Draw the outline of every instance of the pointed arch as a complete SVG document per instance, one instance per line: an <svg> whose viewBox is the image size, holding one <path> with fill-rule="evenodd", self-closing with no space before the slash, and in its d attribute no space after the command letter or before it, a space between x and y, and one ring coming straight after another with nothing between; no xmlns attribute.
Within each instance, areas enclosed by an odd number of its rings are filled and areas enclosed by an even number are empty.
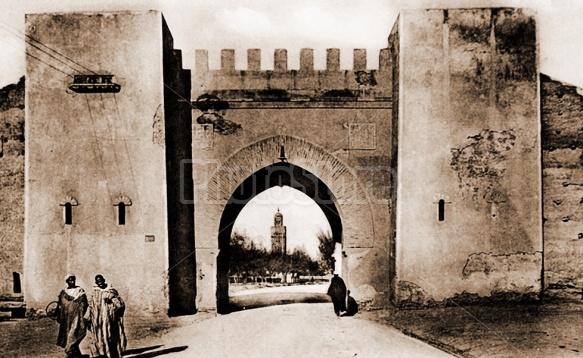
<svg viewBox="0 0 583 358"><path fill-rule="evenodd" d="M300 138L284 135L278 135L255 142L237 151L224 161L208 180L204 194L204 202L216 205L216 209L222 210L238 187L248 178L261 170L277 171L281 168L278 157L282 146L285 146L286 163L306 171L312 174L329 188L333 203L337 206L338 212L342 219L344 228L342 240L344 247L370 248L374 243L374 223L368 197L356 173L346 164L320 146ZM216 233L220 222L216 222L214 228ZM313 198L317 203L319 198Z"/></svg>
<svg viewBox="0 0 583 358"><path fill-rule="evenodd" d="M317 203L328 216L332 228L334 240L342 243L343 250L350 251L368 252L375 244L375 229L373 217L372 204L355 170L321 146L293 136L277 135L254 142L236 151L226 159L213 168L214 162L210 160L202 160L200 169L195 169L195 220L197 224L195 228L196 262L200 272L197 287L199 307L216 307L219 311L228 306L228 294L225 290L228 285L228 276L224 274L228 269L228 251L226 247L234 220L244 204L261 191L276 185L288 185L305 193ZM347 274L359 264L355 262L343 261ZM236 200L242 200L237 206Z"/></svg>

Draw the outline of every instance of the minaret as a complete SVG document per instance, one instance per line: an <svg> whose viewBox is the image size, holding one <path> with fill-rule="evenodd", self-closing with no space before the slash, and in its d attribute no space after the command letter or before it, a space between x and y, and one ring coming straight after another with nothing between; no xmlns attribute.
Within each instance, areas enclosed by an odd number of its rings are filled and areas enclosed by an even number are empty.
<svg viewBox="0 0 583 358"><path fill-rule="evenodd" d="M274 216L274 226L271 227L271 243L272 249L271 249L273 253L279 253L285 255L286 253L286 243L287 239L286 234L286 226L283 225L283 216L278 209Z"/></svg>

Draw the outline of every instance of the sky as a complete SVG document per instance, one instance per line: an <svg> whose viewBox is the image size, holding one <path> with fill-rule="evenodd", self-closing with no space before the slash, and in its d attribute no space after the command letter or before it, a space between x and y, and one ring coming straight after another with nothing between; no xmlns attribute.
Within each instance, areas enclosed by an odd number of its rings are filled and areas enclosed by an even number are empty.
<svg viewBox="0 0 583 358"><path fill-rule="evenodd" d="M236 49L236 67L243 70L246 66L246 50L250 48L262 49L262 69L273 69L273 50L279 48L288 49L289 69L297 69L299 65L299 53L301 48L313 48L315 67L321 69L325 68L326 48L339 48L341 52L341 67L349 70L352 66L352 48L367 48L369 69L378 68L378 50L387 46L387 38L400 10L416 8L491 7L495 6L528 7L536 9L539 40L541 72L561 81L583 87L583 73L580 69L580 59L583 54L583 1L576 0L354 0L98 0L0 0L0 86L16 82L24 73L24 44L23 37L25 13L86 11L161 10L174 37L175 48L183 50L183 67L193 69L195 49L208 49L210 69L218 69L221 49Z"/></svg>
<svg viewBox="0 0 583 358"><path fill-rule="evenodd" d="M266 249L271 249L271 228L274 224L274 214L279 210L283 216L283 223L287 231L287 251L291 252L294 248L302 246L311 257L317 258L319 254L317 233L321 232L330 234L331 230L325 215L315 202L305 194L288 186L280 187L276 186L257 195L244 207L234 223L233 232L245 234L256 242L261 242Z"/></svg>

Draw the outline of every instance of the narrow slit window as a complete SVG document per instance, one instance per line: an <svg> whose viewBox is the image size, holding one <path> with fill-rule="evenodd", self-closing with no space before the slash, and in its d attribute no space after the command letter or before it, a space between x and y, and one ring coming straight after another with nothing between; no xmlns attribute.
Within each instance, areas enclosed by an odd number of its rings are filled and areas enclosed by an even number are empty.
<svg viewBox="0 0 583 358"><path fill-rule="evenodd" d="M122 202L121 202L117 205L118 211L118 225L125 225L126 219L126 205Z"/></svg>
<svg viewBox="0 0 583 358"><path fill-rule="evenodd" d="M445 202L442 198L438 203L438 221L444 221L445 209Z"/></svg>
<svg viewBox="0 0 583 358"><path fill-rule="evenodd" d="M70 203L65 203L64 208L64 215L65 225L72 225L72 204Z"/></svg>
<svg viewBox="0 0 583 358"><path fill-rule="evenodd" d="M127 211L128 207L132 205L132 203L131 199L125 196L121 195L112 201L114 202L113 206L117 207L117 224L121 226L122 225L126 225L127 215Z"/></svg>
<svg viewBox="0 0 583 358"><path fill-rule="evenodd" d="M22 293L21 282L20 274L17 272L13 272L13 293Z"/></svg>

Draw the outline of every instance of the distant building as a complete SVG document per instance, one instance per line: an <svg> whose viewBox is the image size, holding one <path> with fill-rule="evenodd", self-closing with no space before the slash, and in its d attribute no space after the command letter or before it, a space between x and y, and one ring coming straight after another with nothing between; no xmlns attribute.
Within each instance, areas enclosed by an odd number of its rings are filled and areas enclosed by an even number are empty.
<svg viewBox="0 0 583 358"><path fill-rule="evenodd" d="M286 230L286 226L283 225L283 216L279 210L274 214L274 226L271 227L271 240L272 252L277 253L286 254L286 245L287 241Z"/></svg>

